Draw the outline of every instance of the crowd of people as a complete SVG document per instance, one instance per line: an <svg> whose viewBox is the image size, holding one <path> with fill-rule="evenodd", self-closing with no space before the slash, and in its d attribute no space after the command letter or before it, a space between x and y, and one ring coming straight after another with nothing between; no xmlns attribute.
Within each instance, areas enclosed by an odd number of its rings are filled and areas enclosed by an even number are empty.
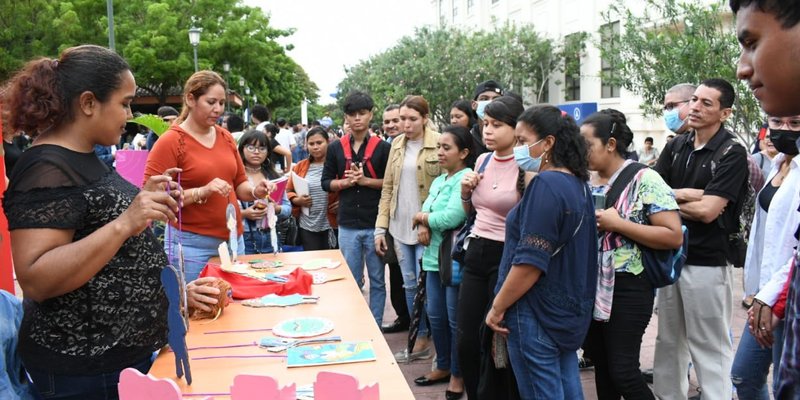
<svg viewBox="0 0 800 400"><path fill-rule="evenodd" d="M15 376L9 389L22 396L68 399L115 398L120 370L131 366L146 374L167 336L167 300L159 278L162 268L178 262L172 249L183 247L190 308L209 309L218 293L199 273L233 232L234 245L248 254L273 252L288 243L310 250L339 248L360 288L369 281L368 305L376 324L389 334L415 325L419 336L415 346L394 355L400 362L436 357L431 371L413 380L416 385L446 384L446 399L583 399L577 350L594 362L594 381L599 399L686 399L690 364L695 368L703 399L730 399L735 388L740 399L769 399L768 372L773 365L773 392L778 399L800 399L800 274L796 273L800 196L797 191L800 129L800 71L787 44L800 47L800 13L794 2L731 0L743 53L736 73L752 87L768 118L757 152L749 152L726 127L737 96L730 82L717 78L675 85L664 94L664 123L675 135L659 153L649 136L634 162L631 151L634 136L623 113L606 108L578 123L553 105L524 106L522 98L493 80L478 83L470 98L453 102L448 126L436 127L426 98L413 94L381 111L383 125L373 125L375 105L369 94L354 90L343 99L344 128L336 135L329 115L305 129L280 118L272 125L267 107L253 107L251 128L237 115L225 112L226 81L213 71L198 71L185 82L181 111L162 106L158 114L171 125L166 133L133 136L130 146L150 150L141 190L115 173L113 146L120 145L136 89L135 77L125 60L107 48L86 45L65 49L58 59L34 59L9 81L2 100L7 131L25 133L25 150L5 152L12 160L4 206L11 232L14 267L24 295L24 313L18 333L19 352L26 374ZM732 344L733 265L742 265L748 318L737 349ZM665 283L653 279L650 253L689 248L678 279ZM659 310L652 391L639 368L641 343L655 307ZM384 324L388 263L390 298L398 319ZM279 202L268 196L286 174L290 180ZM166 235L160 243L156 220L169 232L181 228L181 236ZM293 177L303 177L310 190L298 193ZM4 148L23 140L4 136ZM273 213L279 223L267 223Z"/></svg>

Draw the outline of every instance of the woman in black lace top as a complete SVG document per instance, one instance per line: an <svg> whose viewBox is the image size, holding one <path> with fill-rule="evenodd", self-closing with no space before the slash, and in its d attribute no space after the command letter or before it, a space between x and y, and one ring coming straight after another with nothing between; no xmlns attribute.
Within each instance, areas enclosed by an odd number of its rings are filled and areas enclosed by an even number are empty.
<svg viewBox="0 0 800 400"><path fill-rule="evenodd" d="M150 366L152 353L166 343L166 299L160 280L160 272L167 263L166 255L148 226L151 220L175 221L181 192L168 176L153 176L141 191L104 165L94 154L92 146L117 144L131 114L130 107L136 88L129 66L119 55L105 48L87 45L66 49L58 60L40 59L31 62L13 78L3 100L11 129L29 132L35 139L32 147L20 157L10 179L5 206L11 232L15 270L24 294L25 313L19 335L20 354L37 390L47 398L116 398L118 375L122 369L133 366L146 374Z"/></svg>

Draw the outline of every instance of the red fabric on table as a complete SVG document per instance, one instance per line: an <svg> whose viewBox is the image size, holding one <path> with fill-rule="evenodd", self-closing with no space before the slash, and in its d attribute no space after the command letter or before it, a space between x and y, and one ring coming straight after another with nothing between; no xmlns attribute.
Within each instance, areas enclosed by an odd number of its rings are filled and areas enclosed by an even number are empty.
<svg viewBox="0 0 800 400"><path fill-rule="evenodd" d="M311 295L311 289L313 282L313 277L301 268L297 268L288 275L284 276L289 280L285 283L271 282L266 282L235 273L231 273L224 271L217 265L207 264L200 274L199 277L215 277L223 279L232 285L233 299L248 299L261 297L269 294L286 295L296 294L307 295Z"/></svg>

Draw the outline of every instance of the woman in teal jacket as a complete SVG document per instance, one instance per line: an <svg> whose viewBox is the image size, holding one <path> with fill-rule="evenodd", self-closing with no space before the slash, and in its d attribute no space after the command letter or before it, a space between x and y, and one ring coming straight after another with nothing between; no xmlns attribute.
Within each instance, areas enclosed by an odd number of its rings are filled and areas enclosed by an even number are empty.
<svg viewBox="0 0 800 400"><path fill-rule="evenodd" d="M438 157L439 163L445 172L433 181L428 196L422 207L422 211L415 216L413 223L418 229L419 240L425 247L422 260L422 267L427 273L426 283L427 293L427 311L434 343L437 355L436 368L428 374L414 380L416 384L423 386L446 381L450 381L446 394L447 399L459 399L463 394L463 381L458 370L457 352L455 344L456 332L456 314L458 294L458 285L446 285L442 282L439 271L439 251L445 231L459 227L467 218L461 203L460 192L460 184L463 174L471 170L476 158L471 135L466 128L458 126L448 126L438 140Z"/></svg>

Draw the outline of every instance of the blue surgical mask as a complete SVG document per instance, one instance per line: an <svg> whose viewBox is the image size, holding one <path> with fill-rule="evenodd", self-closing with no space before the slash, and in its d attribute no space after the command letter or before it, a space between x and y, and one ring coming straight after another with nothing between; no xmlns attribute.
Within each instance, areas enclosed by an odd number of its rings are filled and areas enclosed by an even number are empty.
<svg viewBox="0 0 800 400"><path fill-rule="evenodd" d="M515 160L520 168L525 171L532 172L539 172L539 171L544 153L538 157L535 158L530 155L529 149L542 141L542 139L530 145L522 145L514 147L513 152Z"/></svg>
<svg viewBox="0 0 800 400"><path fill-rule="evenodd" d="M677 107L673 109L664 113L663 117L667 128L673 132L677 133L683 125L684 125L685 121L680 119L679 113L679 109Z"/></svg>
<svg viewBox="0 0 800 400"><path fill-rule="evenodd" d="M485 106L491 102L491 100L483 100L477 102L476 113L478 117L482 120L484 119L485 115Z"/></svg>

